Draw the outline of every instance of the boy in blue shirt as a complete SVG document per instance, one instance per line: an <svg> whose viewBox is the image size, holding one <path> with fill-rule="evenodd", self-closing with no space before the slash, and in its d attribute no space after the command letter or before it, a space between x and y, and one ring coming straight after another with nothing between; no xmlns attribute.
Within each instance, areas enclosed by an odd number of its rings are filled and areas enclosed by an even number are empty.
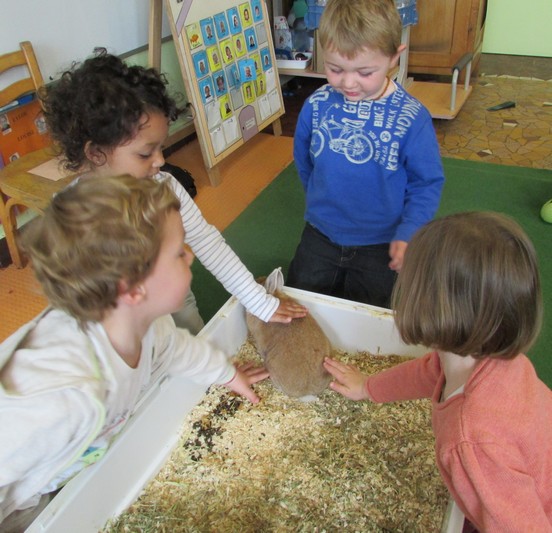
<svg viewBox="0 0 552 533"><path fill-rule="evenodd" d="M305 228L288 273L287 285L383 307L389 307L391 292L409 240L416 230L433 218L438 206L444 179L438 144L429 112L399 84L390 79L389 73L396 65L405 46L401 43L402 24L393 0L329 0L320 21L319 36L324 53L325 73L329 83L315 91L304 104L299 117L294 140L295 163L306 194Z"/></svg>

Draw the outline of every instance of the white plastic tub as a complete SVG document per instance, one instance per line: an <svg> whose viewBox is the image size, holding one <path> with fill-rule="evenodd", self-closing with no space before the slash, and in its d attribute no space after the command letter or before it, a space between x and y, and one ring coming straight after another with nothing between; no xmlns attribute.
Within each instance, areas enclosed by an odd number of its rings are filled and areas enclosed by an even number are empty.
<svg viewBox="0 0 552 533"><path fill-rule="evenodd" d="M180 428L186 415L203 397L205 389L181 378L168 378L160 381L145 398L121 435L101 461L84 471L66 485L30 526L27 532L64 532L94 533L103 528L107 521L124 511L139 495L142 489L157 473L178 441ZM311 313L318 321L336 348L350 351L365 350L375 354L422 355L426 350L422 347L405 346L399 339L390 313L384 309L298 290L285 288L286 292L308 307ZM232 297L204 328L200 334L228 353L234 355L245 340L247 335L243 307ZM463 516L452 508L446 517L441 532L452 533L462 532Z"/></svg>
<svg viewBox="0 0 552 533"><path fill-rule="evenodd" d="M278 68L285 69L289 69L304 70L310 65L312 58L312 53L308 52L292 52L293 59L277 59L277 64ZM300 58L303 57L303 59Z"/></svg>

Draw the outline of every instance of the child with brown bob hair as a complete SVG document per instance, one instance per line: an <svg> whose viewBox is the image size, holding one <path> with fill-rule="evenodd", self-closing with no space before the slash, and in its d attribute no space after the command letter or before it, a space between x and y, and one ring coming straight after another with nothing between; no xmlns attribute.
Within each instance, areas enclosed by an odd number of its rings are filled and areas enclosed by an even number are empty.
<svg viewBox="0 0 552 533"><path fill-rule="evenodd" d="M416 233L408 247L393 295L396 326L405 343L427 345L432 351L421 358L408 361L376 375L366 376L352 366L328 359L324 365L335 378L330 388L351 399L384 402L431 398L433 406L432 424L436 440L436 459L442 477L457 505L478 530L488 532L523 531L552 531L552 392L538 377L525 353L538 335L542 318L542 306L537 258L532 243L516 222L498 213L472 212L448 216L431 222Z"/></svg>
<svg viewBox="0 0 552 533"><path fill-rule="evenodd" d="M176 328L170 313L180 308L190 288L192 255L186 249L178 199L167 181L119 176L81 178L56 195L42 217L30 222L25 228L21 242L51 306L0 345L0 521L11 514L7 521L21 519L18 511L32 508L81 470L102 456L125 425L145 391L166 374L184 376L203 385L223 384L257 404L258 398L250 386L269 374L263 369L250 366L235 368L224 353L184 329ZM4 522L0 529L11 530Z"/></svg>

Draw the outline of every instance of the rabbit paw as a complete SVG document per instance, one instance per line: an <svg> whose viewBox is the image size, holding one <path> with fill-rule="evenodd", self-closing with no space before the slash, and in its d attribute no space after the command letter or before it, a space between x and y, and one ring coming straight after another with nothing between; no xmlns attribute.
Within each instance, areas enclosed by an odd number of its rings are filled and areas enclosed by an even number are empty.
<svg viewBox="0 0 552 533"><path fill-rule="evenodd" d="M318 399L318 397L314 395L304 395L306 396L299 397L298 400L304 403L308 403L310 402L317 401Z"/></svg>

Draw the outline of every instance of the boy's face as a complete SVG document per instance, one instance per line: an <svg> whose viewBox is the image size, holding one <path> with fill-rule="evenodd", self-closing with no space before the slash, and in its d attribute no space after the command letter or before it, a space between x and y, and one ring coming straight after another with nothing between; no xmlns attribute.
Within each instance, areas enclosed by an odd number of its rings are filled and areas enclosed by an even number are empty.
<svg viewBox="0 0 552 533"><path fill-rule="evenodd" d="M332 87L345 96L350 101L360 101L366 99L374 99L380 95L386 84L386 78L390 69L396 66L400 54L400 50L393 57L389 57L376 50L363 48L351 60L335 51L324 51L325 73L329 83Z"/></svg>
<svg viewBox="0 0 552 533"><path fill-rule="evenodd" d="M116 175L129 174L136 178L140 179L153 176L158 173L160 168L165 162L162 152L162 146L168 134L169 125L167 117L162 112L152 112L142 117L140 122L141 126L133 139L106 152L106 163L100 166L95 167L95 172L102 175Z"/></svg>
<svg viewBox="0 0 552 533"><path fill-rule="evenodd" d="M181 308L190 289L192 277L190 267L193 261L193 255L184 244L184 231L180 214L177 210L171 210L168 215L166 220L159 254L153 269L143 283L146 295L146 303L151 307L147 310L154 318L175 312Z"/></svg>

